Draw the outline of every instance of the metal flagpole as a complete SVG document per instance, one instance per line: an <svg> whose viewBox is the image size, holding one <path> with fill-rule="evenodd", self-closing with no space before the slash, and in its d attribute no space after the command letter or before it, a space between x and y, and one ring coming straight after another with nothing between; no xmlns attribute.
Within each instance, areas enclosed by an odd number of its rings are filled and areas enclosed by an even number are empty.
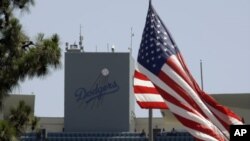
<svg viewBox="0 0 250 141"><path fill-rule="evenodd" d="M204 90L203 85L203 73L202 60L200 60L200 71L201 75L200 73L201 77L201 86L202 90Z"/></svg>
<svg viewBox="0 0 250 141"><path fill-rule="evenodd" d="M133 27L131 27L130 40L130 45L129 49L131 54L132 54L132 46L134 33L133 32Z"/></svg>
<svg viewBox="0 0 250 141"><path fill-rule="evenodd" d="M153 117L153 113L152 109L149 109L149 120L148 133L149 137L148 135L149 139L149 141L153 141L153 132L152 123Z"/></svg>
<svg viewBox="0 0 250 141"><path fill-rule="evenodd" d="M148 131L149 135L149 141L153 141L153 130L152 126L153 114L153 109L149 109L149 127ZM149 0L149 4L151 4L151 0Z"/></svg>

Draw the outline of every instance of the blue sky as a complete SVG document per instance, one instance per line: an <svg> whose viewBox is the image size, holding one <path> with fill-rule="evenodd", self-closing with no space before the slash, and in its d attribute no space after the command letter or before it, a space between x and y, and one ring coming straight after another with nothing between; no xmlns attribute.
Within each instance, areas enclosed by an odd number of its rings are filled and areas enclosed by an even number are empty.
<svg viewBox="0 0 250 141"><path fill-rule="evenodd" d="M153 0L153 5L163 21L168 28L182 53L188 66L196 80L200 83L200 71L199 64L201 58L203 60L204 88L207 93L250 93L250 0L211 0L207 1L193 0ZM64 55L65 47L65 42L74 43L78 43L79 35L79 25L83 25L84 45L86 51L91 52L95 51L96 47L99 52L107 52L107 43L115 45L118 52L127 52L130 45L130 30L132 26L135 35L133 38L133 57L136 58L138 49L141 39L142 31L144 27L148 4L148 0L108 0L104 1L96 0L74 0L70 1L62 0L37 0L35 7L31 7L31 13L27 14L17 14L21 21L24 31L32 37L41 32L48 36L54 33L60 34L62 52ZM62 68L59 70L51 70L50 74L43 78L36 78L20 83L20 86L13 91L13 93L29 94L34 93L36 96L35 114L38 116L44 116L63 117L64 113L64 57L62 57ZM137 107L136 106L136 115L140 117L146 117L148 112ZM159 117L159 111L154 114Z"/></svg>

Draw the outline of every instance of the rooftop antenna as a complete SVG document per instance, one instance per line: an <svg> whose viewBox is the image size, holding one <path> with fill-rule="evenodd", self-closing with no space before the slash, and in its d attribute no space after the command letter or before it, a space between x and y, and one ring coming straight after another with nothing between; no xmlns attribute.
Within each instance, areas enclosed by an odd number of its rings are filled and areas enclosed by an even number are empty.
<svg viewBox="0 0 250 141"><path fill-rule="evenodd" d="M83 39L82 32L81 33L82 27L80 23L80 27L79 40L79 46L82 51L84 51L83 43Z"/></svg>
<svg viewBox="0 0 250 141"><path fill-rule="evenodd" d="M115 51L115 45L113 44L111 48L112 53L116 52Z"/></svg>
<svg viewBox="0 0 250 141"><path fill-rule="evenodd" d="M107 52L109 52L109 43L107 43Z"/></svg>

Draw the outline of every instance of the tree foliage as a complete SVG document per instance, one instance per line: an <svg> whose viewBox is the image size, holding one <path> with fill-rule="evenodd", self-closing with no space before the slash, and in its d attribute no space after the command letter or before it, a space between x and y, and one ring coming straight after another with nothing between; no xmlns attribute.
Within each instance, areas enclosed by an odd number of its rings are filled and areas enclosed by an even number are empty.
<svg viewBox="0 0 250 141"><path fill-rule="evenodd" d="M26 132L25 131L29 130L28 128L34 132L35 129L37 129L38 122L39 120L38 118L34 116L34 112L32 111L31 107L27 105L24 101L20 101L17 107L12 107L10 110L10 114L7 119L0 121L0 140L3 141L8 141L18 139L20 139L21 135L22 135Z"/></svg>
<svg viewBox="0 0 250 141"><path fill-rule="evenodd" d="M11 125L8 121L4 120L0 120L0 140L3 141L11 141L16 139L15 134L16 136L16 133L14 127L12 126Z"/></svg>
<svg viewBox="0 0 250 141"><path fill-rule="evenodd" d="M60 64L61 51L59 47L59 38L57 34L51 35L53 36L46 38L43 33L39 33L34 41L33 41L25 34L19 21L14 15L13 12L18 10L23 11L29 11L30 6L34 5L34 0L0 0L0 106L2 106L2 101L13 88L18 85L20 81L24 80L27 76L29 78L45 76L48 72L49 68L59 68Z"/></svg>

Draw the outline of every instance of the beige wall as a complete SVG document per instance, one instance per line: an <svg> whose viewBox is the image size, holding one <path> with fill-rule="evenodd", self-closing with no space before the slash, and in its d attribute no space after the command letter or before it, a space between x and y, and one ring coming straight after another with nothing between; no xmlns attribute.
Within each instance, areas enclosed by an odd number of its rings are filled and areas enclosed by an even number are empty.
<svg viewBox="0 0 250 141"><path fill-rule="evenodd" d="M231 95L220 95L212 96L222 104L227 106L240 116L245 118L244 119L246 124L250 124L250 94L247 95L243 94L237 94L233 95L229 94ZM184 130L183 127L176 119L168 110L164 110L160 112L164 113L163 114L163 118L153 118L153 128L157 127L161 129L165 128L165 131L171 131L173 127L177 130ZM40 123L39 121L40 128L45 128L47 132L62 132L64 127L64 118L62 117L40 117ZM34 109L35 97L34 95L12 95L5 100L4 115L8 115L9 108L17 105L17 104L19 100L23 100ZM136 129L137 132L141 132L143 129L147 134L148 130L148 118L136 118L133 120L131 120L131 123L135 123L135 126L133 130ZM0 119L1 117L1 112L0 114Z"/></svg>
<svg viewBox="0 0 250 141"><path fill-rule="evenodd" d="M39 125L41 129L46 129L46 132L62 132L64 127L64 118L60 117L40 117Z"/></svg>

